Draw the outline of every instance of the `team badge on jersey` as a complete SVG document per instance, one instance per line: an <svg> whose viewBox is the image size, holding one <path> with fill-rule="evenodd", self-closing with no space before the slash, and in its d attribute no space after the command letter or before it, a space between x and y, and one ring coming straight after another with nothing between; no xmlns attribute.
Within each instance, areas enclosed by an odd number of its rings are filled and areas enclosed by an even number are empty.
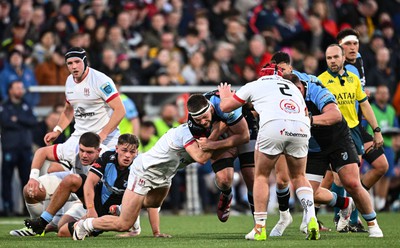
<svg viewBox="0 0 400 248"><path fill-rule="evenodd" d="M89 88L84 88L84 96L89 96L90 94Z"/></svg>
<svg viewBox="0 0 400 248"><path fill-rule="evenodd" d="M109 82L108 82L104 84L100 87L104 94L107 96L114 92L114 89Z"/></svg>
<svg viewBox="0 0 400 248"><path fill-rule="evenodd" d="M285 99L281 101L280 104L281 109L286 112L291 114L292 113L299 113L300 111L300 109L296 102L292 101L294 100L287 99Z"/></svg>

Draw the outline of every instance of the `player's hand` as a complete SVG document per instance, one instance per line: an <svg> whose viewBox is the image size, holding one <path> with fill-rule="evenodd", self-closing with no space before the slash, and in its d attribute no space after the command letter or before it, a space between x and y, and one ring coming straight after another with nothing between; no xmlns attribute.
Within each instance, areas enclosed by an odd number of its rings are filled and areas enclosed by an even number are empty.
<svg viewBox="0 0 400 248"><path fill-rule="evenodd" d="M225 82L226 83L222 83L218 86L218 90L220 95L221 100L225 98L229 98L235 93L231 91L231 85Z"/></svg>
<svg viewBox="0 0 400 248"><path fill-rule="evenodd" d="M28 190L27 189L28 196L31 198L35 198L33 197L37 196L39 189L39 185L40 185L38 181L32 178L30 178L27 184L27 188Z"/></svg>
<svg viewBox="0 0 400 248"><path fill-rule="evenodd" d="M107 137L107 135L105 133L101 132L98 134L100 138L100 143L102 143Z"/></svg>
<svg viewBox="0 0 400 248"><path fill-rule="evenodd" d="M214 150L212 144L213 141L209 140L208 138L202 137L196 140L199 146L199 148L203 150L204 151L209 151Z"/></svg>
<svg viewBox="0 0 400 248"><path fill-rule="evenodd" d="M383 141L384 143L383 138L381 132L375 132L374 135L373 141L373 145L375 149L380 147L383 146Z"/></svg>
<svg viewBox="0 0 400 248"><path fill-rule="evenodd" d="M98 216L98 215L94 207L92 207L88 209L87 210L86 218L97 218Z"/></svg>
<svg viewBox="0 0 400 248"><path fill-rule="evenodd" d="M158 231L158 233L154 233L153 236L156 238L171 238L172 236L168 234L159 233Z"/></svg>
<svg viewBox="0 0 400 248"><path fill-rule="evenodd" d="M51 145L53 141L57 139L57 138L60 134L57 130L56 132L52 131L54 132L50 132L45 135L44 140L45 144L47 145Z"/></svg>

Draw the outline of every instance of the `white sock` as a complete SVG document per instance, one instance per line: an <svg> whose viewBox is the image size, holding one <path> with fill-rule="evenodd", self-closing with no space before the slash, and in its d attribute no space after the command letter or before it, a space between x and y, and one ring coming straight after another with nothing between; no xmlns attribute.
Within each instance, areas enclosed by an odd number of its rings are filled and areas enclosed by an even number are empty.
<svg viewBox="0 0 400 248"><path fill-rule="evenodd" d="M87 231L92 232L94 231L93 223L93 219L95 218L87 218L87 219L83 221L83 226Z"/></svg>
<svg viewBox="0 0 400 248"><path fill-rule="evenodd" d="M254 212L254 218L256 225L257 226L264 227L266 225L267 213L268 212Z"/></svg>
<svg viewBox="0 0 400 248"><path fill-rule="evenodd" d="M305 219L307 223L310 221L311 217L315 217L315 213L313 197L313 192L312 188L308 187L301 187L296 190L296 194L304 210L305 218Z"/></svg>
<svg viewBox="0 0 400 248"><path fill-rule="evenodd" d="M30 204L25 202L25 204L29 213L31 218L36 218L40 217L43 211L44 211L44 207L42 202Z"/></svg>

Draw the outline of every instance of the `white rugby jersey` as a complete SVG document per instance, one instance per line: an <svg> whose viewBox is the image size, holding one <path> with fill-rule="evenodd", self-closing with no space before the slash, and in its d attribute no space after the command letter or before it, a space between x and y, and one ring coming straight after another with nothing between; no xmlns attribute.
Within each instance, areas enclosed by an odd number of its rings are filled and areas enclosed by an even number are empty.
<svg viewBox="0 0 400 248"><path fill-rule="evenodd" d="M272 120L280 119L289 120L295 120L300 121L308 125L310 125L307 108L303 97L299 89L291 82L282 78L282 77L275 75L270 76L264 76L255 81L246 84L238 90L234 96L235 99L242 103L251 102L259 115L260 121L260 127Z"/></svg>
<svg viewBox="0 0 400 248"><path fill-rule="evenodd" d="M186 151L185 148L194 142L196 142L187 125L186 123L171 129L161 137L158 141L149 151L139 155L134 161L134 162L135 170L143 171L147 176L148 173L157 178L150 178L155 182L162 182L171 178L176 174L177 170L186 166L194 162L194 161ZM140 166L142 168L136 168L136 166ZM136 159L139 163L135 163Z"/></svg>
<svg viewBox="0 0 400 248"><path fill-rule="evenodd" d="M90 67L88 74L82 82L76 83L71 75L67 77L65 93L66 95L66 100L74 109L75 126L74 136L79 136L88 131L98 133L101 131L108 122L112 113L112 109L106 104L119 95L114 83L111 78L102 73ZM112 134L115 135L114 131Z"/></svg>

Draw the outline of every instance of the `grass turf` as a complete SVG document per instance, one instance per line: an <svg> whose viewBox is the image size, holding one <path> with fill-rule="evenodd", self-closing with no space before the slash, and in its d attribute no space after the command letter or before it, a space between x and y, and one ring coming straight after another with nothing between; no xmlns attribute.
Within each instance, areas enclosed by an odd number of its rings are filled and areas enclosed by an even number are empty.
<svg viewBox="0 0 400 248"><path fill-rule="evenodd" d="M95 238L89 237L82 241L74 241L70 238L57 238L55 233L49 233L42 237L14 237L9 235L9 230L23 228L23 218L0 218L0 247L38 247L42 248L51 247L105 247L109 248L118 247L160 247L164 248L187 247L267 247L354 247L378 247L382 248L393 247L400 247L400 213L379 213L377 217L385 238L378 239L368 238L368 233L338 233L334 231L321 233L321 241L305 241L305 235L300 233L299 228L301 217L298 213L294 215L294 221L282 237L268 237L265 242L244 240L244 235L250 231L253 226L252 216L231 216L227 223L220 223L215 215L188 216L161 216L161 231L172 235L172 238L153 238L151 232L148 221L146 216L142 216L142 233L139 237L129 238L117 238L115 232L107 232ZM278 218L278 215L270 215L267 221L267 232L271 231ZM327 226L333 229L332 214L318 216Z"/></svg>

